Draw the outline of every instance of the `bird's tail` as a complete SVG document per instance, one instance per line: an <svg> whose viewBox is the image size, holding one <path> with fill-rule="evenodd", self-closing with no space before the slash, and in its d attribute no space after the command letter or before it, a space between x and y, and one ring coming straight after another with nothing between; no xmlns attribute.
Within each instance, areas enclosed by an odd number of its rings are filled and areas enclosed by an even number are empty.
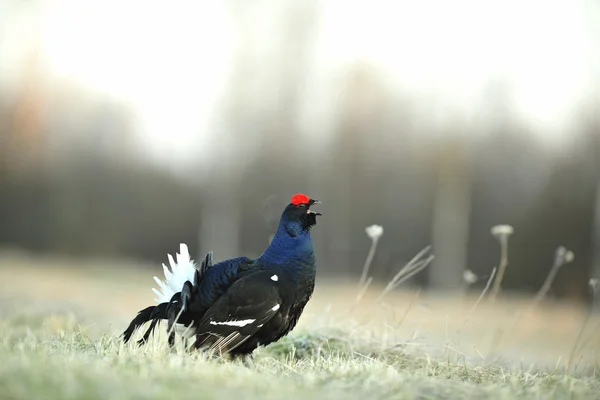
<svg viewBox="0 0 600 400"><path fill-rule="evenodd" d="M139 311L135 318L131 322L128 327L123 333L123 339L126 344L129 341L134 332L145 323L149 321L152 321L150 326L144 335L140 342L146 342L151 334L154 330L157 324L160 319L167 319L168 303L162 303L156 306L151 306Z"/></svg>
<svg viewBox="0 0 600 400"><path fill-rule="evenodd" d="M168 320L169 344L173 344L175 330L186 336L193 335L194 331L187 328L193 323L189 307L198 293L199 283L202 276L212 265L212 251L207 254L197 269L190 259L186 245L181 244L181 255L177 254L177 263L174 263L171 256L169 256L173 272L169 273L163 263L167 281L172 283L182 275L181 271L182 267L193 266L192 277L184 282L171 297L155 306L151 306L139 311L123 334L123 339L126 344L135 331L145 323L151 321L150 325L138 343L140 345L146 342L161 319ZM169 290L173 290L171 286L167 286L155 278L163 290L161 293L154 289L161 299ZM187 275L190 271L184 271Z"/></svg>
<svg viewBox="0 0 600 400"><path fill-rule="evenodd" d="M154 279L160 288L152 288L157 297L155 299L157 303L169 303L175 293L180 292L185 282L188 281L193 282L196 274L196 267L195 262L191 259L187 245L181 242L180 247L180 252L176 254L176 260L168 253L168 258L170 266L170 270L164 263L162 264L165 277L164 281L155 276Z"/></svg>

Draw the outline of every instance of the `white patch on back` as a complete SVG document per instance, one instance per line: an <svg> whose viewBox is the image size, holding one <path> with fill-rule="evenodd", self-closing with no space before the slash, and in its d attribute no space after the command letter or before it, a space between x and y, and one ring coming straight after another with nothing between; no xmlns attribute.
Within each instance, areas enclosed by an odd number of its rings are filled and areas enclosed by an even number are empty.
<svg viewBox="0 0 600 400"><path fill-rule="evenodd" d="M275 273L270 279L276 282L278 281L278 277Z"/></svg>
<svg viewBox="0 0 600 400"><path fill-rule="evenodd" d="M276 304L271 310L273 311L277 311L280 307L280 304Z"/></svg>
<svg viewBox="0 0 600 400"><path fill-rule="evenodd" d="M243 327L254 322L257 319L247 319L245 320L237 320L219 322L215 321L210 321L211 326L212 325L223 325L232 326Z"/></svg>

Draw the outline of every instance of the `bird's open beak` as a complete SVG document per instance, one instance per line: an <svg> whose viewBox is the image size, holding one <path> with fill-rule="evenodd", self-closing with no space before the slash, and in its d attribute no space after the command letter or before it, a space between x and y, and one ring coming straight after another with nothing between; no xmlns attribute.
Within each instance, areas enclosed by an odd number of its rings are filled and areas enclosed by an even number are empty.
<svg viewBox="0 0 600 400"><path fill-rule="evenodd" d="M307 210L307 214L321 215L323 214L316 212L312 212L314 211L310 210L310 207L315 204L321 204L321 201L312 199L309 202L309 209Z"/></svg>

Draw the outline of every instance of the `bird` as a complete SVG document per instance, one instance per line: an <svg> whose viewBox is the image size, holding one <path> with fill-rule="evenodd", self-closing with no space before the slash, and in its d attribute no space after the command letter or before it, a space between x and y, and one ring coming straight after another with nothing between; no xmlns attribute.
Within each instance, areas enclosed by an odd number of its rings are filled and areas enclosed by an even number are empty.
<svg viewBox="0 0 600 400"><path fill-rule="evenodd" d="M234 357L249 355L257 348L279 340L294 329L314 291L316 272L316 259L310 230L317 224L317 217L323 214L311 210L311 206L322 203L301 193L293 195L282 213L276 230L268 246L259 257L252 259L242 256L213 264L213 253L209 252L198 266L190 257L187 245L182 243L175 259L169 254L170 271L163 263L164 281L154 277L159 289L153 288L158 305L147 307L139 312L123 333L123 339L126 344L138 328L150 320L150 326L137 344L145 343L161 320L168 320L169 344L173 345L176 333L193 341L189 348L230 355Z"/></svg>

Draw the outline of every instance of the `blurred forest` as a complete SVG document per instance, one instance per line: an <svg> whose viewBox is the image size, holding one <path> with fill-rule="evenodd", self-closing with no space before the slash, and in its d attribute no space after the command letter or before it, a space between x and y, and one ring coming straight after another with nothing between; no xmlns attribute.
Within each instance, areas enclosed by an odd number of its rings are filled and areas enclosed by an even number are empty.
<svg viewBox="0 0 600 400"><path fill-rule="evenodd" d="M156 97L174 126L165 125L156 156L142 144L145 123L131 100L53 71L43 34L30 15L35 5L53 2L6 2L0 12L0 76L0 246L45 254L59 253L83 257L121 257L147 259L157 266L184 241L197 256L212 248L217 260L238 255L258 256L268 243L281 212L292 193L303 192L322 201L322 216L313 232L321 276L336 280L357 279L371 244L364 227L378 223L385 228L372 268L376 281L385 282L420 250L431 243L436 258L433 265L410 281L432 289L455 290L463 287L463 270L469 269L482 279L472 287L480 290L499 258L500 246L489 230L496 224L510 224L516 229L509 242L509 264L503 286L506 290L536 292L548 274L557 246L564 246L575 253L575 260L560 271L551 291L552 296L580 301L590 300L589 279L600 275L600 62L588 68L593 83L559 127L560 141L548 146L544 128L519 111L519 92L510 76L492 75L477 84L478 95L473 102L454 108L463 97L439 100L426 89L410 88L395 83L384 61L358 55L327 66L319 43L327 40L325 27L336 25L336 13L317 0L300 3L259 1L252 5L224 1L223 11L236 34L218 92L210 92L210 108L164 92L177 69L143 79L144 96ZM188 127L189 154L183 164L180 153L178 112L197 124ZM200 47L185 48L196 39L184 31L183 53L200 53L199 63L211 63L211 54ZM110 69L126 68L127 59L103 59ZM561 96L553 91L553 76L547 78L544 97ZM599 59L600 38L589 36L590 45ZM202 94L202 84L187 87L194 97ZM402 53L401 47L388 46L387 52ZM23 33L23 24L34 27ZM187 63L184 56L173 63ZM127 56L135 57L135 46Z"/></svg>

